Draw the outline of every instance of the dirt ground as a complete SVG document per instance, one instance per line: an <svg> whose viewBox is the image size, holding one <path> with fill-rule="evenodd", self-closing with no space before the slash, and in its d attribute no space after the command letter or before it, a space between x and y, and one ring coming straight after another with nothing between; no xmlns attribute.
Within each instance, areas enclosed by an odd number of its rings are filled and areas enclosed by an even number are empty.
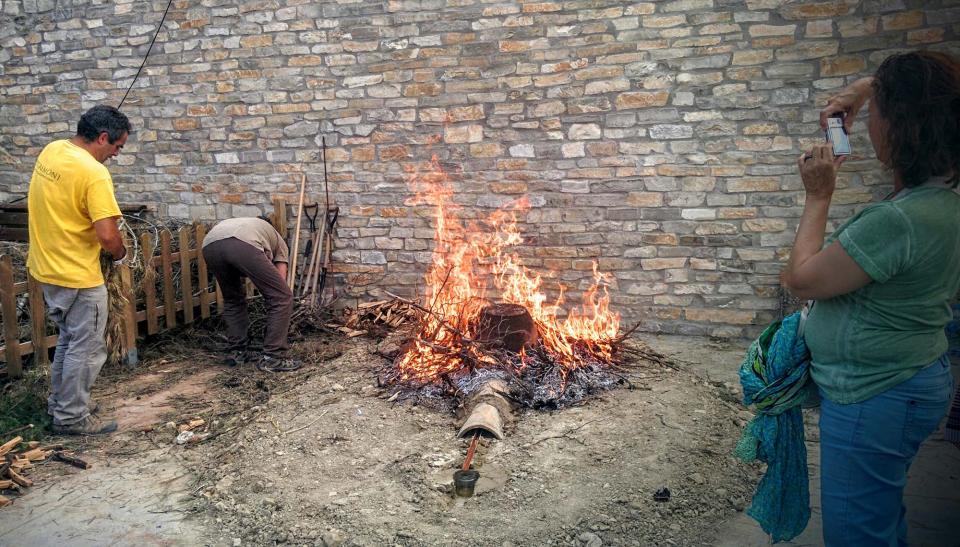
<svg viewBox="0 0 960 547"><path fill-rule="evenodd" d="M390 399L395 389L377 387L376 372L383 364L374 339L318 335L296 343L293 350L311 361L302 371L285 374L263 374L248 364L234 370L216 364L217 355L206 346L181 339L178 355L164 354L160 346L145 350L146 361L135 371L101 378L93 394L120 423L122 431L107 438L65 441L95 465L85 472L50 462L31 471L37 484L0 513L0 545L107 544L178 545L562 545L711 545L719 524L746 506L760 471L729 456L748 415L723 386L701 379L680 365L679 370L641 362L629 376L631 386L612 390L577 407L552 412L520 411L502 441L483 439L473 463L481 476L473 498L454 497L451 476L464 460L468 442L455 437L460 424L451 413ZM203 442L178 445L176 425L200 417L207 422L195 431ZM653 493L664 486L672 493L669 502L654 502Z"/></svg>

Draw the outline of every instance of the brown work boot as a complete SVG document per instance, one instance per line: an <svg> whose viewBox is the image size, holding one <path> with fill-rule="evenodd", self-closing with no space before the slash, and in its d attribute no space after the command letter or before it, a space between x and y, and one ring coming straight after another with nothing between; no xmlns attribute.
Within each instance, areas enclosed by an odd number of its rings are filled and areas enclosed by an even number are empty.
<svg viewBox="0 0 960 547"><path fill-rule="evenodd" d="M298 360L287 358L283 358L266 355L263 355L260 360L256 363L256 369L267 372L290 372L298 370L302 366L302 362Z"/></svg>
<svg viewBox="0 0 960 547"><path fill-rule="evenodd" d="M65 425L59 425L55 424L52 426L54 434L65 435L95 435L111 433L117 430L117 422L113 420L108 421L93 415L90 415L82 420L73 424Z"/></svg>

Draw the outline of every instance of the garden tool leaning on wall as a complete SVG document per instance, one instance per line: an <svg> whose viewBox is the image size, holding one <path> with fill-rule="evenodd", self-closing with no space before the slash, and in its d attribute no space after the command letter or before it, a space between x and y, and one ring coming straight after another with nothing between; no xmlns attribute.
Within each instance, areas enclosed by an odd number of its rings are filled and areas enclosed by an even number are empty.
<svg viewBox="0 0 960 547"><path fill-rule="evenodd" d="M339 213L339 207L331 207L329 194L326 155L326 145L325 138L321 136L322 157L324 172L325 213L319 234L314 237L313 253L310 259L306 278L301 291L301 299L313 306L324 305L323 293L331 258L333 238L333 233Z"/></svg>
<svg viewBox="0 0 960 547"><path fill-rule="evenodd" d="M312 265L312 253L318 244L316 232L316 221L319 210L319 203L303 206L303 212L307 219L309 224L309 237L305 246L304 255L304 261L302 266L298 283L301 295L305 292L305 284L309 278L308 271ZM312 216L309 211L313 211Z"/></svg>
<svg viewBox="0 0 960 547"><path fill-rule="evenodd" d="M319 287L316 293L317 305L323 305L323 295L329 268L333 241L332 235L339 215L339 207L335 207L328 212L329 218L329 225L327 231L327 237L324 249L324 261L320 272ZM334 286L331 281L331 288Z"/></svg>

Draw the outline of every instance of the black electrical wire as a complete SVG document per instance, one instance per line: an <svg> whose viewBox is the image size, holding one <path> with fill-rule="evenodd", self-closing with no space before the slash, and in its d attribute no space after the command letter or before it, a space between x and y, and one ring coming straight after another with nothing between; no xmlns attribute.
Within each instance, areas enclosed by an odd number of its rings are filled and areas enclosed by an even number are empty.
<svg viewBox="0 0 960 547"><path fill-rule="evenodd" d="M169 0L161 20L140 66L134 78L120 102L117 108L120 109L144 67L164 22L173 0Z"/></svg>

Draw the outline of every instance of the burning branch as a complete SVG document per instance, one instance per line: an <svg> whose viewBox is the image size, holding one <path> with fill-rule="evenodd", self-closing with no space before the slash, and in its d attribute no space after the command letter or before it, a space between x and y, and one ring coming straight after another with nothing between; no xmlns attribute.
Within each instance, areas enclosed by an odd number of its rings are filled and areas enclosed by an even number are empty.
<svg viewBox="0 0 960 547"><path fill-rule="evenodd" d="M560 286L559 295L553 303L548 302L541 276L527 269L515 248L524 242L516 217L530 206L526 199L520 199L476 222L464 223L461 219L470 217L461 213L446 173L435 156L427 166L407 166L408 182L416 194L407 204L432 206L434 213L435 245L425 281L424 302L430 302L428 307L387 292L392 298L419 312L414 334L388 374L388 382L417 386L446 386L465 394L487 379L500 377L525 394L525 401L532 406L568 404L588 392L623 382L622 377L613 373L623 354L623 342L640 324L621 334L619 314L611 310L608 289L613 277L599 271L594 262L592 285L583 293L581 305L564 313L564 286Z"/></svg>

